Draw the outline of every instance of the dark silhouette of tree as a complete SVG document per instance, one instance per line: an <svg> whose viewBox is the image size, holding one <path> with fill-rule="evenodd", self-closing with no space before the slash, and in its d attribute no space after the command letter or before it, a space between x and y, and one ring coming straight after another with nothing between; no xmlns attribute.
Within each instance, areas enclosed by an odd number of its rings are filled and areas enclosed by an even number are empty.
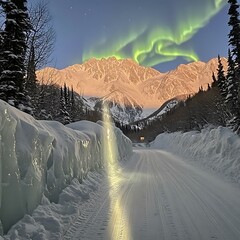
<svg viewBox="0 0 240 240"><path fill-rule="evenodd" d="M30 28L30 24L27 9L27 0L10 0L8 1L1 1L0 3L4 11L6 20L5 19L4 28L2 50L1 59L0 94L0 98L6 101L10 104L24 111L31 113L31 109L29 104L29 100L26 96L24 87L25 65L25 57L27 45L26 44L26 35Z"/></svg>
<svg viewBox="0 0 240 240"><path fill-rule="evenodd" d="M230 120L233 130L239 133L240 129L240 25L239 14L238 10L239 6L237 0L228 0L230 7L228 13L230 17L228 24L230 26L229 41L231 52L230 57L231 55L229 66L230 64L230 69L228 69L228 74L229 78L227 79L228 83L227 82L228 88L227 103L229 104L232 117Z"/></svg>
<svg viewBox="0 0 240 240"><path fill-rule="evenodd" d="M0 31L0 77L2 73L3 58L3 51L4 37L4 32L1 28Z"/></svg>
<svg viewBox="0 0 240 240"><path fill-rule="evenodd" d="M237 84L235 80L235 64L232 58L232 55L230 49L228 52L228 65L226 86L227 90L226 100L226 104L231 112L236 112L237 92Z"/></svg>
<svg viewBox="0 0 240 240"><path fill-rule="evenodd" d="M65 103L67 106L69 102L68 94L68 90L66 84L67 83L64 83L64 86L63 90Z"/></svg>
<svg viewBox="0 0 240 240"><path fill-rule="evenodd" d="M215 87L217 84L217 80L215 75L213 71L212 78L213 82L212 83L212 87Z"/></svg>
<svg viewBox="0 0 240 240"><path fill-rule="evenodd" d="M52 18L48 9L48 2L44 0L41 0L36 3L30 7L29 13L31 26L31 31L28 32L27 39L27 45L28 47L27 52L26 65L29 66L29 62L32 55L32 51L34 51L35 61L35 69L39 69L52 61L51 56L53 52L55 43L55 32L52 25Z"/></svg>
<svg viewBox="0 0 240 240"><path fill-rule="evenodd" d="M37 81L36 73L35 60L35 53L34 46L31 46L31 55L29 56L29 60L27 68L27 69L26 86L27 90L32 92L33 91L36 95Z"/></svg>
<svg viewBox="0 0 240 240"><path fill-rule="evenodd" d="M228 13L230 17L228 24L231 27L230 32L228 35L229 37L229 44L232 48L231 50L233 58L234 60L235 58L235 62L238 66L236 67L239 68L240 66L240 24L238 8L239 8L239 4L238 4L237 0L228 0L228 2L230 5L230 7Z"/></svg>
<svg viewBox="0 0 240 240"><path fill-rule="evenodd" d="M225 97L227 93L226 86L226 78L224 72L223 67L220 56L218 54L218 62L217 77L217 84L220 90L221 95L224 97Z"/></svg>
<svg viewBox="0 0 240 240"><path fill-rule="evenodd" d="M77 105L74 92L73 87L71 87L70 98L70 117L73 122L77 120L80 120L80 116L81 112L79 108L80 108L79 102Z"/></svg>
<svg viewBox="0 0 240 240"><path fill-rule="evenodd" d="M64 124L69 124L71 122L70 119L68 111L67 111L65 99L64 92L63 88L61 86L60 93L60 109L59 113L58 120L59 121Z"/></svg>

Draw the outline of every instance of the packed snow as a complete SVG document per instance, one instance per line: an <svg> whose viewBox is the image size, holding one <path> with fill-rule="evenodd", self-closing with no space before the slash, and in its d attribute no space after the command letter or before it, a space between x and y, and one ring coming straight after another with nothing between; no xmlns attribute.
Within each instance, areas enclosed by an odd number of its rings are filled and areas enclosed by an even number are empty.
<svg viewBox="0 0 240 240"><path fill-rule="evenodd" d="M102 174L90 172L81 185L75 178L71 183L60 195L58 204L51 203L46 199L42 199L42 204L38 206L31 216L26 214L23 219L10 229L9 233L4 236L5 240L15 239L24 240L32 239L43 240L47 239L84 240L141 240L152 239L179 240L204 239L235 240L240 238L240 194L239 189L220 178L191 165L175 155L162 150L154 149L139 148L134 150L134 154L131 160L123 163L120 170L121 180L111 188L107 181L107 172Z"/></svg>
<svg viewBox="0 0 240 240"><path fill-rule="evenodd" d="M37 121L32 117L14 108L3 101L0 100L0 183L0 231L6 231L15 223L24 216L30 221L30 217L24 214L31 214L34 209L39 205L42 200L45 203L53 202L57 203L60 201L59 194L71 183L76 185L76 181L81 182L86 178L91 171L99 171L104 165L102 141L103 126L101 122L97 123L82 121L66 126L54 121ZM115 136L118 147L118 160L129 159L132 153L132 145L130 140L121 133L120 129L114 128ZM47 219L51 222L55 219Z"/></svg>
<svg viewBox="0 0 240 240"><path fill-rule="evenodd" d="M80 215L84 215L84 211L90 207L85 205L92 199L94 199L95 191L100 188L101 182L102 184L103 175L102 173L94 172L89 172L86 177L81 184L76 178L71 181L70 185L63 189L63 190L60 194L58 203L51 203L44 195L40 204L33 212L32 214L25 214L23 218L9 230L8 234L3 236L3 239L8 240L13 239L26 240L30 239L45 240L47 239L56 240L62 239L72 224Z"/></svg>
<svg viewBox="0 0 240 240"><path fill-rule="evenodd" d="M22 240L33 239L41 240L50 239L69 239L73 240L84 239L90 240L101 239L133 240L158 239L222 239L235 240L240 237L240 196L239 187L212 172L191 163L196 162L222 174L235 182L240 183L240 138L229 130L223 127L213 128L209 127L200 132L174 133L167 133L161 134L150 144L150 148L146 148L144 144L136 144L133 153L131 141L123 135L121 131L113 126L114 134L109 141L117 143L116 151L118 160L130 160L120 161L114 168L104 167L105 161L103 153L104 123L100 121L96 123L85 121L77 122L64 126L58 122L38 121L3 102L0 102L0 154L1 158L0 173L1 184L0 191L0 216L4 229L11 227L7 234L0 238L5 240L16 239Z"/></svg>

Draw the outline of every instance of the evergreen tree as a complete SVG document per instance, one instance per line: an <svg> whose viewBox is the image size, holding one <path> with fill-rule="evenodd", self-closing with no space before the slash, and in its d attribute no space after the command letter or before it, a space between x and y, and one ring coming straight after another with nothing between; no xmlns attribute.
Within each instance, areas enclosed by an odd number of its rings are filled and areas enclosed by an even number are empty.
<svg viewBox="0 0 240 240"><path fill-rule="evenodd" d="M217 80L215 75L213 71L212 76L213 82L212 83L212 87L218 86L217 85Z"/></svg>
<svg viewBox="0 0 240 240"><path fill-rule="evenodd" d="M66 85L66 83L64 83L64 87L63 89L64 93L64 97L66 109L69 114L69 121L72 122L71 112L71 108L70 93L69 89Z"/></svg>
<svg viewBox="0 0 240 240"><path fill-rule="evenodd" d="M30 28L29 19L27 11L27 0L7 0L5 1L0 1L2 7L6 16L3 42L2 49L1 60L0 58L1 64L0 87L0 98L6 101L12 105L18 108L27 112L31 112L31 108L29 106L28 100L24 91L24 84L25 66L24 66L26 50L26 34Z"/></svg>
<svg viewBox="0 0 240 240"><path fill-rule="evenodd" d="M68 91L66 85L66 83L64 83L64 89L63 87L64 95L65 103L67 106L69 102L68 95Z"/></svg>
<svg viewBox="0 0 240 240"><path fill-rule="evenodd" d="M230 17L228 24L230 27L229 40L229 44L231 48L231 57L229 65L230 65L230 69L228 69L228 84L227 82L228 88L228 96L226 100L230 107L230 111L232 116L231 123L235 125L233 128L234 130L239 131L240 121L240 25L239 14L238 10L239 6L237 0L227 0L230 5L230 7L228 13Z"/></svg>
<svg viewBox="0 0 240 240"><path fill-rule="evenodd" d="M67 93L68 97L69 105L71 104L71 97L70 88L69 87L67 88L68 94Z"/></svg>
<svg viewBox="0 0 240 240"><path fill-rule="evenodd" d="M46 86L42 85L40 85L38 89L38 93L36 97L36 111L34 115L37 119L46 120L52 120L52 116L49 112L49 107L48 108L48 112L46 109L47 106L49 106L49 102L47 104L46 101L46 93L44 88L46 88Z"/></svg>
<svg viewBox="0 0 240 240"><path fill-rule="evenodd" d="M65 99L64 92L63 88L61 86L60 93L60 110L58 118L59 121L64 124L68 124L70 123L70 119L68 111L67 111Z"/></svg>
<svg viewBox="0 0 240 240"><path fill-rule="evenodd" d="M26 88L27 90L35 93L36 92L37 84L36 70L35 63L35 52L34 47L32 44L31 49L28 62L27 71Z"/></svg>
<svg viewBox="0 0 240 240"><path fill-rule="evenodd" d="M71 92L71 105L74 106L75 104L75 99L73 87L72 85Z"/></svg>
<svg viewBox="0 0 240 240"><path fill-rule="evenodd" d="M236 112L237 92L237 88L235 78L235 64L232 58L232 55L230 50L229 48L228 55L228 67L227 74L226 89L227 87L226 101L225 101L227 106L231 112L235 113Z"/></svg>
<svg viewBox="0 0 240 240"><path fill-rule="evenodd" d="M4 36L4 31L0 30L0 77L2 73L3 58L2 54L3 50Z"/></svg>
<svg viewBox="0 0 240 240"><path fill-rule="evenodd" d="M226 80L224 72L223 67L220 56L218 54L218 62L217 77L217 84L220 90L221 95L224 97L226 96Z"/></svg>
<svg viewBox="0 0 240 240"><path fill-rule="evenodd" d="M228 13L230 17L228 24L231 28L229 35L228 33L229 39L229 45L233 46L232 47L232 55L235 60L235 61L238 66L237 65L238 69L240 65L240 25L239 14L238 10L239 6L237 0L228 0L228 2L230 5L230 7Z"/></svg>
<svg viewBox="0 0 240 240"><path fill-rule="evenodd" d="M208 86L207 90L209 91L211 89L211 85L209 83Z"/></svg>
<svg viewBox="0 0 240 240"><path fill-rule="evenodd" d="M75 121L76 119L77 114L77 110L76 106L74 93L73 88L72 86L71 90L70 103L70 116L72 121Z"/></svg>
<svg viewBox="0 0 240 240"><path fill-rule="evenodd" d="M31 103L33 107L33 116L37 117L38 113L37 112L39 109L40 101L42 101L41 97L41 90L38 85L37 82L36 70L35 65L35 53L34 48L35 47L31 46L31 54L29 57L28 61L26 78L25 85L25 89L26 93L30 96L31 100Z"/></svg>

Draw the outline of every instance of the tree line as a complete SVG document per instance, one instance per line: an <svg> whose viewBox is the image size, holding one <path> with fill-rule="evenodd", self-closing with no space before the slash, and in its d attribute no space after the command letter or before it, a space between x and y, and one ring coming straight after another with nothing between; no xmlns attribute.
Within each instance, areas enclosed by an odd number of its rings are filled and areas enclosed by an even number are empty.
<svg viewBox="0 0 240 240"><path fill-rule="evenodd" d="M0 99L21 110L30 114L33 114L34 108L37 101L36 93L38 93L37 89L38 85L36 77L36 70L48 63L54 47L55 39L55 33L51 23L51 17L48 10L47 3L43 0L32 6L28 10L27 0L0 0L1 19L3 23L0 29Z"/></svg>
<svg viewBox="0 0 240 240"><path fill-rule="evenodd" d="M229 13L229 19L228 23L230 30L228 37L229 48L228 53L228 64L227 69L224 69L222 62L222 58L218 55L218 63L217 74L212 76L213 82L205 91L201 88L197 94L188 97L187 100L180 102L173 108L166 113L150 121L141 122L141 130L137 133L134 131L130 131L126 134L132 139L138 141L141 136L145 136L146 141L151 141L159 134L164 132L187 131L199 131L207 125L222 126L228 127L238 134L240 134L240 33L239 6L236 0L228 0L229 6L228 15Z"/></svg>
<svg viewBox="0 0 240 240"><path fill-rule="evenodd" d="M3 23L0 28L0 98L15 107L32 115L38 119L46 119L57 120L65 124L74 121L85 119L96 120L101 118L100 114L85 107L84 99L65 85L60 87L50 79L44 82L37 81L36 70L46 65L51 59L51 54L53 50L55 41L55 33L51 23L51 16L49 13L47 3L43 0L28 8L27 0L0 0L0 13ZM230 27L229 37L228 68L226 72L224 71L220 56L218 56L218 67L216 77L213 73L213 85L208 88L211 94L208 94L209 99L214 102L206 106L216 107L212 110L220 121L216 121L211 117L207 118L211 111L203 116L195 111L193 106L199 106L199 109L208 108L195 103L201 99L200 95L205 93L201 88L199 94L190 99L183 104L180 104L163 116L155 120L163 125L162 129L176 129L170 127L168 119L178 107L185 111L189 117L184 121L178 120L177 127L185 122L185 127L181 126L183 130L197 129L205 123L212 123L230 127L235 132L240 133L240 33L239 6L236 0L228 0L229 6L229 19L228 24ZM146 123L143 128L148 128L156 123ZM127 132L132 130L125 127Z"/></svg>
<svg viewBox="0 0 240 240"><path fill-rule="evenodd" d="M218 68L217 77L213 76L213 78L219 88L222 97L221 104L225 107L226 115L225 113L226 118L225 119L226 125L234 131L239 134L240 132L240 29L239 10L238 12L239 6L237 0L228 0L229 5L230 5L228 13L230 18L229 19L228 24L230 27L230 31L228 35L228 41L229 45L228 54L228 68L225 74L223 67L220 56L218 56Z"/></svg>
<svg viewBox="0 0 240 240"><path fill-rule="evenodd" d="M53 75L41 82L41 79L37 79L36 71L45 66L52 61L51 56L53 51L56 38L52 24L52 20L47 1L42 0L31 6L27 6L27 0L0 0L0 23L2 23L0 29L0 98L15 107L34 116L37 119L57 120L65 124L82 119L89 119L96 120L100 119L99 114L94 111L90 110L84 106L84 100L79 94L75 93L73 88L69 89L66 85L62 86L58 86L53 80Z"/></svg>

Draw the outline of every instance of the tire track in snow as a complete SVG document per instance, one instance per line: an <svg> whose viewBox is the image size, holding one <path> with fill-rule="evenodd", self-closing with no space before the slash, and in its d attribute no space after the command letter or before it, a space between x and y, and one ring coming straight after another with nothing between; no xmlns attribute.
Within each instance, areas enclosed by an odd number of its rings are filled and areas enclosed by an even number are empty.
<svg viewBox="0 0 240 240"><path fill-rule="evenodd" d="M194 239L225 240L235 240L240 239L240 193L238 189L220 179L205 172L195 166L191 166L175 156L169 154L162 151L154 150L135 150L135 157L125 165L123 172L123 181L111 192L108 188L107 184L101 188L87 207L91 207L91 209L86 209L69 230L66 239L110 240L153 240L157 239L166 240L190 240ZM109 190L111 193L111 198L109 198Z"/></svg>
<svg viewBox="0 0 240 240"><path fill-rule="evenodd" d="M154 157L151 161L151 162L155 177L153 187L154 185L154 190L155 200L159 210L159 213L161 217L161 221L163 225L164 238L162 239L170 239L175 240L179 239L176 227L174 223L173 215L172 210L165 192L164 179L162 175L159 170L157 162L155 158Z"/></svg>
<svg viewBox="0 0 240 240"><path fill-rule="evenodd" d="M238 207L236 210L239 214L232 214L232 205L230 204L231 208L226 209L232 199L218 187L225 186L226 191L232 185L229 185L220 179L220 185L216 178L205 173L204 174L191 166L191 167L180 160L171 156L169 157L164 157L162 163L166 167L166 171L164 171L169 186L178 201L174 203L174 207L179 223L182 222L184 229L188 230L188 234L190 234L190 239L235 239L240 238L240 228L235 226L240 226L240 212ZM239 202L233 205L239 205ZM227 233L225 232L231 232L231 234Z"/></svg>
<svg viewBox="0 0 240 240"><path fill-rule="evenodd" d="M125 178L123 175L123 184L120 183L118 186L114 185L109 189L109 185L107 179L105 181L105 186L103 186L90 202L87 202L84 207L86 208L86 212L82 213L71 225L64 237L65 240L79 239L80 235L82 240L87 239L105 239L109 233L105 231L108 230L109 220L113 221L112 226L116 225L121 227L121 229L113 229L114 233L112 236L117 232L117 238L109 238L112 239L124 239L124 228L126 219L123 217L127 215L125 206L127 205L127 200L136 179L136 169L138 169L141 162L139 161L135 166L129 178ZM116 206L118 200L121 200L121 210L113 220L110 219L114 214L114 210Z"/></svg>
<svg viewBox="0 0 240 240"><path fill-rule="evenodd" d="M92 222L95 220L98 215L99 212L104 208L107 203L108 205L108 189L104 186L106 183L106 179L102 184L102 186L94 196L90 200L85 202L81 207L82 212L80 212L80 214L71 225L67 230L64 235L64 239L66 240L70 240L74 239L75 235L79 235L84 236L86 230L90 227ZM100 199L103 201L98 201Z"/></svg>

